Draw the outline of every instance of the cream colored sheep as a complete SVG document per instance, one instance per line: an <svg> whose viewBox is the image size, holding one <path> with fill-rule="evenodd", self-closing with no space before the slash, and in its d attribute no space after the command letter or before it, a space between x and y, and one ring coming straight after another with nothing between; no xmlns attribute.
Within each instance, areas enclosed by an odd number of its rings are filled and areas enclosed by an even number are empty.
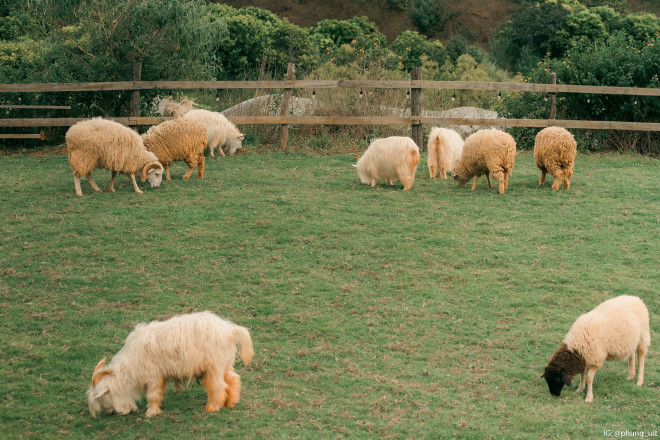
<svg viewBox="0 0 660 440"><path fill-rule="evenodd" d="M172 163L176 161L185 161L189 168L182 178L187 180L197 166L198 168L198 178L203 178L205 162L204 151L207 141L207 130L203 125L195 121L184 119L173 119L152 127L142 136L145 147L156 155L164 167L167 180L171 180L169 169Z"/></svg>
<svg viewBox="0 0 660 440"><path fill-rule="evenodd" d="M417 166L420 160L419 148L411 138L394 136L374 140L369 146L362 157L355 155L358 160L353 166L357 168L358 175L362 183L375 187L379 179L387 179L389 185L393 185L393 180L399 180L404 186L403 191L410 190L413 185Z"/></svg>
<svg viewBox="0 0 660 440"><path fill-rule="evenodd" d="M142 182L148 179L152 187L158 187L162 179L163 168L155 154L146 150L139 134L133 130L114 121L101 118L94 118L78 122L70 127L66 134L66 139L69 161L74 171L74 185L77 196L82 196L80 177L85 176L95 191L101 191L92 178L92 171L97 168L105 168L111 170L112 174L109 190L114 192L113 184L116 174L120 172L128 175L131 179L135 192L142 193L137 184L134 174L139 173Z"/></svg>
<svg viewBox="0 0 660 440"><path fill-rule="evenodd" d="M163 116L172 116L176 118L181 118L186 113L191 110L192 110L194 105L196 105L194 101L186 98L179 103L175 102L171 102L166 105L163 111Z"/></svg>
<svg viewBox="0 0 660 440"><path fill-rule="evenodd" d="M458 181L459 185L464 186L470 178L474 178L472 189L476 189L477 178L485 173L488 180L489 188L493 188L489 178L490 174L499 181L499 193L504 194L513 171L516 152L516 144L513 138L509 134L497 129L488 129L479 131L469 136L465 141L462 154L454 167L453 178Z"/></svg>
<svg viewBox="0 0 660 440"><path fill-rule="evenodd" d="M210 151L210 155L214 157L214 151L217 149L222 156L225 156L222 147L226 146L230 155L232 155L242 147L242 141L244 136L225 116L220 113L201 109L195 109L187 112L183 117L187 119L196 121L202 124L206 127L208 136L208 146Z"/></svg>
<svg viewBox="0 0 660 440"><path fill-rule="evenodd" d="M92 375L92 383L87 392L90 414L95 418L100 412L126 414L137 409L136 402L144 392L147 399L147 418L162 413L160 405L169 380L179 381L198 378L207 391L208 401L205 410L209 412L218 411L222 406L231 407L239 400L241 384L239 375L235 373L233 367L238 346L244 365L248 365L254 353L249 331L245 328L224 320L209 311L177 316L162 322L155 321L148 324L138 324L128 336L123 347L113 358L109 365L105 365L105 358L98 363Z"/></svg>
<svg viewBox="0 0 660 440"><path fill-rule="evenodd" d="M574 167L574 163L577 150L577 144L572 134L564 128L558 127L547 127L540 131L535 138L534 153L534 157L537 167L541 170L540 185L545 184L546 172L553 176L554 180L552 187L553 190L558 190L563 182L565 189L569 189Z"/></svg>
<svg viewBox="0 0 660 440"><path fill-rule="evenodd" d="M596 371L603 366L605 361L628 359L628 379L635 378L635 353L637 353L639 369L637 385L642 386L644 379L644 358L650 344L649 315L647 308L639 297L623 295L605 301L589 312L579 316L546 367L543 376L547 383L551 394L559 396L564 385L570 386L573 376L580 373L581 379L577 392L583 391L585 386L585 375L587 385L586 402L593 402L592 384Z"/></svg>
<svg viewBox="0 0 660 440"><path fill-rule="evenodd" d="M461 155L463 148L464 142L461 136L455 130L438 127L433 127L430 133L428 144L428 157L427 162L431 180L436 177L439 171L441 179L447 179L446 173L452 171L454 165Z"/></svg>

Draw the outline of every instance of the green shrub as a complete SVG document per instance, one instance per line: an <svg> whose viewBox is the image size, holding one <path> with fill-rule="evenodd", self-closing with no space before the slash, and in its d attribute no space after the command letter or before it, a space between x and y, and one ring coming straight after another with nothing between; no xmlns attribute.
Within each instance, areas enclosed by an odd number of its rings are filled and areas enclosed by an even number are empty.
<svg viewBox="0 0 660 440"><path fill-rule="evenodd" d="M410 11L410 16L413 22L421 32L430 35L441 33L444 29L446 22L459 13L458 11L453 11L449 9L445 0L416 0Z"/></svg>

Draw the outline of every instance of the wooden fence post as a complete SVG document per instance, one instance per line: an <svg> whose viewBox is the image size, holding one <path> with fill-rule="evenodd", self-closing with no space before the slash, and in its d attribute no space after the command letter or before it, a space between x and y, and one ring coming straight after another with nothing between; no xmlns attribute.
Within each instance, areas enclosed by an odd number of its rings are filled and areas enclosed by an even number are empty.
<svg viewBox="0 0 660 440"><path fill-rule="evenodd" d="M140 98L140 90L134 90L131 95L131 100L130 104L129 117L140 117L140 110L139 106ZM134 63L133 80L135 85L136 82L141 80L142 65L142 61L135 61Z"/></svg>
<svg viewBox="0 0 660 440"><path fill-rule="evenodd" d="M416 116L422 116L422 91L421 86L419 83L422 79L422 72L421 67L413 67L411 71L411 117ZM423 127L420 121L412 124L412 138L422 152L424 150L423 137Z"/></svg>
<svg viewBox="0 0 660 440"><path fill-rule="evenodd" d="M279 116L288 116L289 102L291 98L293 82L295 78L295 63L288 63L286 77L285 88L279 108ZM280 127L280 149L285 150L288 145L288 125L283 123Z"/></svg>
<svg viewBox="0 0 660 440"><path fill-rule="evenodd" d="M557 105L556 103L557 93L555 92L551 93L550 94L550 114L549 119L552 120L556 119ZM556 73L551 73L551 83L552 85L556 85Z"/></svg>

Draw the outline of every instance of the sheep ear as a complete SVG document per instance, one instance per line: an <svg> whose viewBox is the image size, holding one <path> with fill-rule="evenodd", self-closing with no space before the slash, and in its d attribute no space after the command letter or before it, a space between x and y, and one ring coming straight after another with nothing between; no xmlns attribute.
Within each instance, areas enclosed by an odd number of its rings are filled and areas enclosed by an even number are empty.
<svg viewBox="0 0 660 440"><path fill-rule="evenodd" d="M245 134L240 134L238 137L239 140L243 140L245 138Z"/></svg>
<svg viewBox="0 0 660 440"><path fill-rule="evenodd" d="M359 160L360 158L360 156L356 154L352 153L351 154L357 159L355 160Z"/></svg>
<svg viewBox="0 0 660 440"><path fill-rule="evenodd" d="M101 386L95 388L95 393L93 397L94 399L98 399L104 395L109 392L109 387L105 384L101 384Z"/></svg>
<svg viewBox="0 0 660 440"><path fill-rule="evenodd" d="M565 384L563 385L570 386L571 384L571 379L567 374L565 370L561 370L561 374L562 382Z"/></svg>
<svg viewBox="0 0 660 440"><path fill-rule="evenodd" d="M146 180L147 174L153 168L158 168L162 169L162 164L161 166L160 162L155 161L147 164L145 166L142 171L141 181L142 179L142 181Z"/></svg>

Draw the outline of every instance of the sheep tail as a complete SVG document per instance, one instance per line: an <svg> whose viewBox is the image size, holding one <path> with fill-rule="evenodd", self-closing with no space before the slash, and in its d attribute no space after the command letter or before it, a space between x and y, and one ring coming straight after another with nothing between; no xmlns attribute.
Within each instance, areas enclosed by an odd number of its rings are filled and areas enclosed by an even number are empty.
<svg viewBox="0 0 660 440"><path fill-rule="evenodd" d="M254 353L252 341L249 332L245 327L239 326L235 326L233 329L233 335L236 343L237 343L244 365L248 365Z"/></svg>

